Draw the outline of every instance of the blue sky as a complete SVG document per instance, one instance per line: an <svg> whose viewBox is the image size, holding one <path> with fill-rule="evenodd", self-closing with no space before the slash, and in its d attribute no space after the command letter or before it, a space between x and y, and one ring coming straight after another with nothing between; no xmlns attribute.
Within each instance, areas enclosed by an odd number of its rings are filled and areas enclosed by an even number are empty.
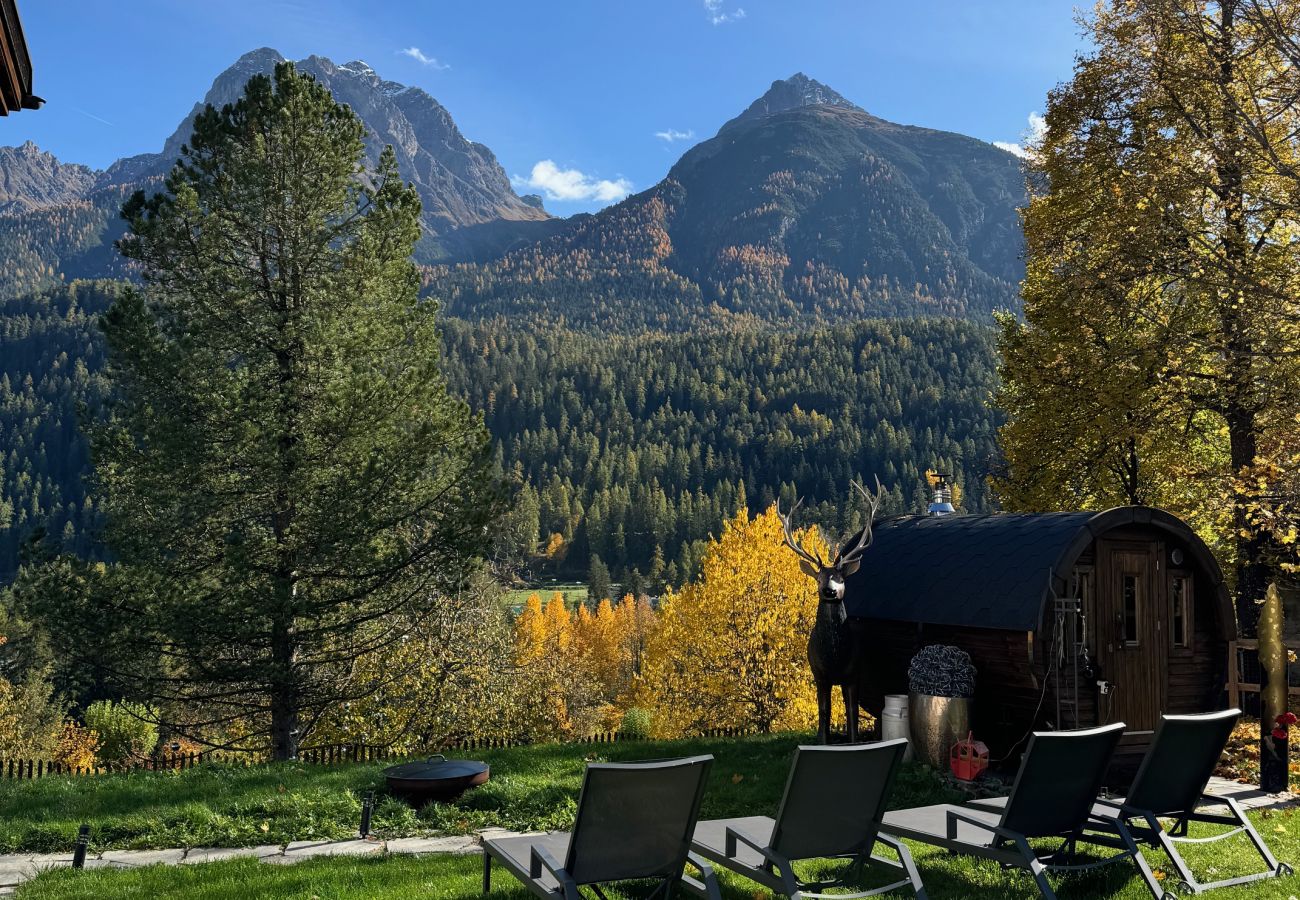
<svg viewBox="0 0 1300 900"><path fill-rule="evenodd" d="M18 0L34 64L35 91L48 106L3 120L0 142L14 145L29 139L66 160L102 167L122 156L157 150L217 74L247 50L269 45L293 60L315 53L340 63L362 58L386 78L423 87L445 105L466 135L489 146L523 191L547 193L547 207L560 215L601 207L627 190L642 190L659 180L688 145L711 135L776 80L802 70L882 118L965 133L985 140L1015 142L1027 132L1029 114L1043 110L1046 91L1068 77L1080 46L1071 3L1053 0L604 0L435 2L408 0L221 0L130 0Z"/></svg>

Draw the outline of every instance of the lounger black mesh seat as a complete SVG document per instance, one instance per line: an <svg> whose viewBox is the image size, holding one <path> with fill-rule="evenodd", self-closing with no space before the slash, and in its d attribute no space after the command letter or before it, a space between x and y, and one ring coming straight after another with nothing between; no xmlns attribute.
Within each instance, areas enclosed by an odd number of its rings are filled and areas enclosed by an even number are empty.
<svg viewBox="0 0 1300 900"><path fill-rule="evenodd" d="M1133 840L1122 825L1116 830L1090 814L1104 774L1125 725L1120 724L1085 730L1033 733L1006 805L1001 810L970 806L938 805L885 813L881 829L895 836L934 845L956 853L990 859L1031 873L1043 897L1050 899L1056 896L1047 878L1048 872L1079 871L1118 862L1130 862L1140 868L1146 867ZM1075 850L1080 841L1120 851L1097 861L1079 862ZM1060 843L1047 851L1034 848L1031 839L1058 839Z"/></svg>
<svg viewBox="0 0 1300 900"><path fill-rule="evenodd" d="M604 898L600 885L613 882L645 879L659 882L650 896L668 899L680 885L709 900L721 900L716 881L709 864L689 853L711 755L662 762L588 765L572 832L484 839L483 893L490 891L492 861L498 861L539 897L580 900L579 887L588 885L598 897ZM697 871L698 878L685 874L688 863Z"/></svg>
<svg viewBox="0 0 1300 900"><path fill-rule="evenodd" d="M1208 795L1205 789L1241 711L1234 709L1228 711L1195 715L1164 716L1126 797L1118 800L1097 799L1092 812L1097 819L1123 822L1132 836L1142 844L1162 849L1169 857L1178 875L1178 887L1191 894L1292 873L1289 866L1276 860L1234 799ZM1205 844L1244 833L1248 836L1267 867L1264 871L1205 883L1198 882L1178 849L1178 844ZM1186 836L1191 822L1230 826L1227 832L1194 838ZM1169 896L1165 886L1146 869L1144 873L1151 892L1158 898ZM1167 831L1161 826L1160 819L1172 819L1175 825ZM979 803L992 807L1005 800L1000 798ZM1227 812L1206 812L1213 807Z"/></svg>
<svg viewBox="0 0 1300 900"><path fill-rule="evenodd" d="M696 853L793 899L832 896L837 900L851 900L910 886L918 898L926 898L922 883L906 846L878 830L907 741L899 741L849 746L799 746L776 817L759 816L702 821L696 826L692 847ZM889 885L857 893L824 895L818 892L855 883L865 866L882 865L901 872L905 877ZM831 881L803 882L797 877L792 864L800 859L850 859L841 876ZM894 850L898 861L872 854L878 842Z"/></svg>

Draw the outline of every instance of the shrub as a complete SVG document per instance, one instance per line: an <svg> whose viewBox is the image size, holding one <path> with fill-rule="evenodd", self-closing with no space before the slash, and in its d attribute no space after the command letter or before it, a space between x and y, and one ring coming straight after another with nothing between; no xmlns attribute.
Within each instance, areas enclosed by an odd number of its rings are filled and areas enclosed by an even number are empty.
<svg viewBox="0 0 1300 900"><path fill-rule="evenodd" d="M86 725L99 734L101 744L97 755L101 762L107 764L122 764L143 760L151 754L158 742L158 727L146 718L150 712L144 706L127 702L115 703L108 701L100 701L90 705L85 712Z"/></svg>
<svg viewBox="0 0 1300 900"><path fill-rule="evenodd" d="M24 759L49 758L53 753L60 735L66 707L52 692L47 679L36 673L22 681L14 684L0 676L0 758Z"/></svg>
<svg viewBox="0 0 1300 900"><path fill-rule="evenodd" d="M65 722L52 757L54 762L73 769L94 767L100 743L99 733L70 720Z"/></svg>
<svg viewBox="0 0 1300 900"><path fill-rule="evenodd" d="M909 688L912 693L933 696L961 698L971 698L975 689L976 669L969 654L957 647L945 645L930 645L921 649L913 658L909 667Z"/></svg>
<svg viewBox="0 0 1300 900"><path fill-rule="evenodd" d="M633 739L642 740L648 739L651 734L651 715L647 710L637 707L631 707L624 714L620 730L623 736Z"/></svg>

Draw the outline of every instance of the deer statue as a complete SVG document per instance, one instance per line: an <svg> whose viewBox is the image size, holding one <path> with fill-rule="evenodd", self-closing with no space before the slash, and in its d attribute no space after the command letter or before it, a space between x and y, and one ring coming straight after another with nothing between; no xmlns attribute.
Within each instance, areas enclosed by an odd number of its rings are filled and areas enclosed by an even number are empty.
<svg viewBox="0 0 1300 900"><path fill-rule="evenodd" d="M866 522L856 542L847 550L842 547L828 566L817 554L809 553L794 539L792 519L802 500L796 502L788 515L777 510L782 522L785 542L800 557L800 570L817 582L819 602L815 623L808 641L808 658L816 686L818 709L818 739L821 744L829 744L832 688L839 685L845 703L848 741L854 744L858 739L858 710L857 691L862 663L858 639L849 621L843 601L846 579L859 569L861 556L872 543L872 524L883 495L883 490L877 477L874 495L857 482L852 485L866 501L867 513Z"/></svg>

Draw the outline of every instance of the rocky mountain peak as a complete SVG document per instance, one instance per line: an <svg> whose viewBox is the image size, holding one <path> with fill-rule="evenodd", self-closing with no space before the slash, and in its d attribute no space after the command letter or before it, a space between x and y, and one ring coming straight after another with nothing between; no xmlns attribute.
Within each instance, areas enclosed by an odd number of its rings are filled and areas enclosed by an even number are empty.
<svg viewBox="0 0 1300 900"><path fill-rule="evenodd" d="M60 162L53 154L43 150L29 139L18 147L0 147L0 214L19 213L80 199L93 187L97 172L84 165Z"/></svg>
<svg viewBox="0 0 1300 900"><path fill-rule="evenodd" d="M339 65L324 56L311 55L295 65L330 90L337 100L350 106L367 127L366 154L373 165L385 145L394 147L401 176L416 187L424 207L423 220L430 235L438 237L457 229L501 220L533 222L550 218L543 209L516 196L502 167L487 147L466 140L443 105L420 88L384 79L368 64L358 59ZM202 102L195 106L164 145L161 153L145 154L117 161L100 179L100 186L133 185L163 174L169 169L192 133L194 118L209 104L218 108L239 98L250 76L269 73L285 58L273 48L259 48L243 55L230 67L217 76Z"/></svg>
<svg viewBox="0 0 1300 900"><path fill-rule="evenodd" d="M767 91L738 116L726 123L721 130L725 130L734 125L794 109L812 106L829 106L857 110L862 109L836 91L798 71L788 78L774 81Z"/></svg>

